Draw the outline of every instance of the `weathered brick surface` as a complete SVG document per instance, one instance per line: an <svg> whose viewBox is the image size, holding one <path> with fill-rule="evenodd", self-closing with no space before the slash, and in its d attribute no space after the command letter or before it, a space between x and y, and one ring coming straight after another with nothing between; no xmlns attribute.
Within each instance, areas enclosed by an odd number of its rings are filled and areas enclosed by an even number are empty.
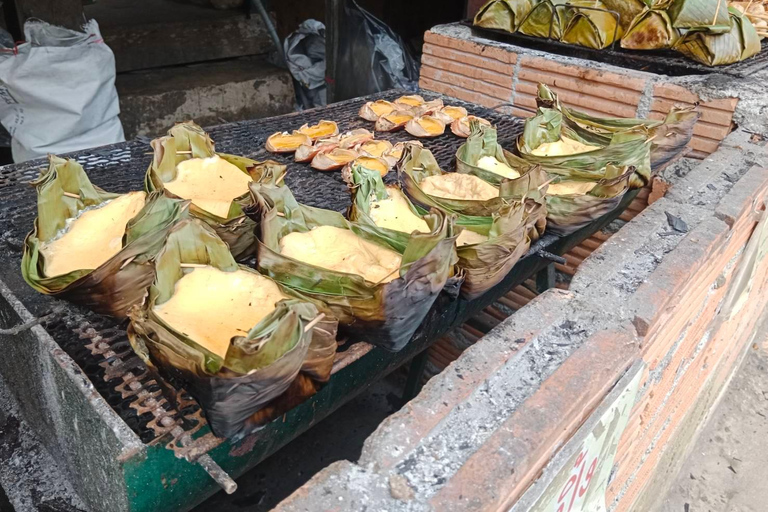
<svg viewBox="0 0 768 512"><path fill-rule="evenodd" d="M727 98L702 102L698 95L679 85L662 83L654 86L651 113L652 118L661 118L669 112L674 105L691 105L699 103L699 107L702 112L702 118L694 128L694 136L689 146L696 152L695 156L701 158L716 151L721 141L730 133L734 111L738 103L738 98Z"/></svg>
<svg viewBox="0 0 768 512"><path fill-rule="evenodd" d="M433 67L424 64L421 69L421 76L428 79L465 90L486 95L497 99L497 103L508 102L511 98L511 89L488 83L479 79L472 78L446 70Z"/></svg>
<svg viewBox="0 0 768 512"><path fill-rule="evenodd" d="M419 84L421 88L444 94L466 101L478 104L490 108L498 105L501 103L500 99L480 92L460 87L455 85L437 81L427 77L422 73Z"/></svg>
<svg viewBox="0 0 768 512"><path fill-rule="evenodd" d="M498 60L477 54L435 44L426 43L423 47L423 56L427 57L428 62L430 58L437 59L444 63L460 63L503 75L512 78L514 71L514 63Z"/></svg>
<svg viewBox="0 0 768 512"><path fill-rule="evenodd" d="M537 476L558 447L564 443L590 414L633 361L638 349L638 341L628 329L602 331L594 335L548 378L534 395L525 402L515 412L466 462L451 480L429 501L436 511L491 511L508 509Z"/></svg>
<svg viewBox="0 0 768 512"><path fill-rule="evenodd" d="M700 268L731 232L725 223L710 217L697 226L675 249L673 253L662 261L649 279L641 284L628 302L628 309L633 315L632 322L640 336L648 335L652 324L667 308L670 304L675 305L679 299L676 293L691 279L691 268Z"/></svg>
<svg viewBox="0 0 768 512"><path fill-rule="evenodd" d="M511 94L513 78L511 73L507 73L486 69L473 63L468 63L440 58L433 55L425 54L422 57L422 66L438 70L443 70L461 76L482 81L495 86L504 87L507 95Z"/></svg>
<svg viewBox="0 0 768 512"><path fill-rule="evenodd" d="M761 201L768 193L768 169L762 166L753 166L733 187L729 193L718 205L715 211L716 216L732 227L733 227L737 219L744 217L749 212L756 212Z"/></svg>
<svg viewBox="0 0 768 512"><path fill-rule="evenodd" d="M466 40L449 37L430 31L426 31L424 39L425 43L429 43L454 49L478 55L510 64L514 64L517 59L517 55L508 49L507 45L499 44L480 44Z"/></svg>
<svg viewBox="0 0 768 512"><path fill-rule="evenodd" d="M733 111L727 111L711 108L710 104L699 105L699 110L701 114L700 122L708 123L719 126L730 127L733 115ZM651 106L651 113L648 117L662 119L675 105L681 103L658 97L654 97Z"/></svg>
<svg viewBox="0 0 768 512"><path fill-rule="evenodd" d="M634 428L627 430L619 446L618 471L609 491L609 500L614 501L616 511L647 509L637 507L637 503L653 502L653 497L644 492L669 447L690 442L688 439L675 439L678 431L702 394L711 394L710 387L717 393L727 381L751 340L768 300L768 261L764 261L756 275L753 288L743 309L736 314L729 315L722 300L727 292L726 286L710 289L705 298L700 314L694 315L685 312L691 303L702 302L683 297L679 303L680 315L691 319L680 342L671 346L663 367L652 368L645 395L636 407ZM737 257L745 241L732 238L722 252L724 257ZM734 266L727 265L722 277L726 281L733 279ZM710 279L717 273L718 265L710 269ZM658 323L665 323L663 315ZM749 226L745 226L743 230L749 232Z"/></svg>
<svg viewBox="0 0 768 512"><path fill-rule="evenodd" d="M563 321L567 305L572 299L572 294L565 291L553 289L535 299L525 308L505 321L503 333L493 332L479 343L469 348L438 377L427 383L420 395L382 423L377 431L367 439L360 460L361 464L384 469L392 468L406 454L412 451L420 441L458 405L464 402L477 388L517 354L519 350L546 330Z"/></svg>

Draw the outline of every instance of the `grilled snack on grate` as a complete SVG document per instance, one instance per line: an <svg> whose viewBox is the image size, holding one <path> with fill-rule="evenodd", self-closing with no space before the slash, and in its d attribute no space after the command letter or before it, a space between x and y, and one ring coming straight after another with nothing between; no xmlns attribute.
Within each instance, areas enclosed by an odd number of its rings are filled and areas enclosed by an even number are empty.
<svg viewBox="0 0 768 512"><path fill-rule="evenodd" d="M407 110L396 110L379 118L375 124L375 130L380 131L389 132L399 130L404 128L408 122L414 119L414 114Z"/></svg>
<svg viewBox="0 0 768 512"><path fill-rule="evenodd" d="M650 158L651 171L655 172L679 155L688 144L693 136L693 129L700 116L697 106L673 107L663 120L657 120L630 118L599 118L562 105L554 92L547 85L539 84L537 103L539 107L553 108L563 113L563 121L581 136L600 145L610 144L614 134L642 126L648 130L648 136L651 141Z"/></svg>
<svg viewBox="0 0 768 512"><path fill-rule="evenodd" d="M359 112L359 116L366 120L374 122L378 120L379 118L392 112L398 109L398 105L385 100L379 100L375 101L370 101L365 103L361 108Z"/></svg>
<svg viewBox="0 0 768 512"><path fill-rule="evenodd" d="M741 14L738 10L731 8L730 13L731 24L729 30L723 33L713 33L702 30L692 30L687 33L674 45L674 49L694 60L710 66L714 66L730 64L744 60L755 55L761 51L761 37L748 17Z"/></svg>
<svg viewBox="0 0 768 512"><path fill-rule="evenodd" d="M320 152L312 159L311 164L312 168L322 171L331 171L340 169L353 160L358 157L358 153L354 150L337 148L327 152Z"/></svg>
<svg viewBox="0 0 768 512"><path fill-rule="evenodd" d="M347 177L352 195L352 204L348 211L348 216L351 221L373 230L389 240L390 245L396 246L401 252L405 251L412 233L427 233L431 231L425 215L417 210L398 185L385 185L378 173L362 165L352 163Z"/></svg>
<svg viewBox="0 0 768 512"><path fill-rule="evenodd" d="M428 224L431 231L412 235L404 250L380 234L347 220L339 213L299 204L286 186L255 182L251 188L257 207L248 212L260 223L261 232L258 256L258 270L284 285L298 289L308 296L327 303L344 328L371 343L392 351L401 350L411 338L447 281L455 262L455 252L449 220L441 215L430 216Z"/></svg>
<svg viewBox="0 0 768 512"><path fill-rule="evenodd" d="M306 134L295 130L293 133L285 132L276 132L268 137L265 146L268 151L274 153L291 153L296 151L300 146L307 145L312 145L312 138Z"/></svg>
<svg viewBox="0 0 768 512"><path fill-rule="evenodd" d="M425 116L414 118L405 125L405 130L413 136L421 138L430 138L439 136L443 134L445 130L445 123L438 118L433 116L425 115Z"/></svg>
<svg viewBox="0 0 768 512"><path fill-rule="evenodd" d="M596 118L561 105L556 94L546 86L540 84L537 101L539 108L537 116L527 120L523 135L518 140L518 148L524 160L539 165L553 177L546 193L547 225L550 232L560 235L567 235L585 226L616 208L627 191L644 185L649 181L652 172L676 157L690 141L694 125L699 115L696 108L673 109L664 121L622 118Z"/></svg>
<svg viewBox="0 0 768 512"><path fill-rule="evenodd" d="M545 228L544 220L546 213L543 206L546 175L537 168L525 174L521 180L504 180L498 188L472 174L442 172L430 151L410 144L398 165L398 174L402 188L411 201L421 213L433 208L457 217L456 225L464 228L456 240L459 261L457 265L464 272L465 280L460 292L468 299L476 298L503 280L530 246L532 235L538 238Z"/></svg>
<svg viewBox="0 0 768 512"><path fill-rule="evenodd" d="M329 380L336 348L336 323L323 304L307 298L246 267L237 265L227 246L208 225L198 219L187 219L176 224L169 232L164 246L155 259L156 276L149 290L148 301L130 311L131 323L128 332L134 351L148 364L158 368L163 376L181 383L200 403L215 434L222 437L241 438L315 392L321 383Z"/></svg>
<svg viewBox="0 0 768 512"><path fill-rule="evenodd" d="M451 124L451 130L454 135L463 138L469 137L471 130L470 123L476 122L482 125L491 126L490 122L482 118L470 115L455 119Z"/></svg>
<svg viewBox="0 0 768 512"><path fill-rule="evenodd" d="M633 187L638 188L646 184L651 178L650 152L651 148L651 136L646 126L640 125L605 136L597 136L564 120L564 113L554 108L541 107L535 117L526 120L524 132L518 139L517 148L522 158L531 163L540 165L549 174L571 178L590 180L602 180L606 165L611 164L635 168L635 174L632 179Z"/></svg>
<svg viewBox="0 0 768 512"><path fill-rule="evenodd" d="M603 178L596 180L582 180L559 177L548 186L546 199L547 209L547 228L550 233L564 236L574 232L586 226L615 209L619 204L624 195L630 188L630 183L635 170L631 167L621 167L610 164L604 168Z"/></svg>
<svg viewBox="0 0 768 512"><path fill-rule="evenodd" d="M131 192L123 195L109 193L91 184L84 170L76 161L50 156L48 171L35 183L38 201L38 214L33 230L25 239L21 270L25 281L37 291L64 299L87 307L99 313L124 318L129 307L142 301L147 287L152 279L152 268L149 262L162 245L165 233L173 223L185 214L187 203L167 198L158 193Z"/></svg>
<svg viewBox="0 0 768 512"><path fill-rule="evenodd" d="M672 48L680 38L680 30L674 27L668 13L664 10L653 9L644 11L636 17L628 28L621 41L621 46L626 49L643 50L654 50Z"/></svg>
<svg viewBox="0 0 768 512"><path fill-rule="evenodd" d="M339 133L339 130L336 121L321 120L316 124L311 126L305 123L298 131L298 132L308 136L313 140L335 136Z"/></svg>
<svg viewBox="0 0 768 512"><path fill-rule="evenodd" d="M241 157L215 152L213 142L201 128L192 122L178 124L170 130L168 135L152 141L154 156L145 177L145 186L148 191L162 190L171 197L191 200L190 214L207 222L228 245L237 260L246 260L255 253L255 224L243 214L243 208L250 204L251 198L248 188L249 183L265 174L283 175L286 166L270 160L261 162Z"/></svg>

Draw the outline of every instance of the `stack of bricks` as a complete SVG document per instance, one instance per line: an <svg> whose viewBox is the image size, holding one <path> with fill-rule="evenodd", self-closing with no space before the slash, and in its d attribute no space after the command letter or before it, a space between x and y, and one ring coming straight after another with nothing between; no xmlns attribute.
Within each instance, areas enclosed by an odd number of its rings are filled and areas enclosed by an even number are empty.
<svg viewBox="0 0 768 512"><path fill-rule="evenodd" d="M733 115L738 102L737 97L702 102L698 95L682 86L675 84L667 77L574 58L568 58L497 42L474 36L469 28L459 25L443 25L426 32L424 40L420 87L488 107L511 104L510 113L519 116L531 116L530 109L536 108L536 90L540 82L553 88L565 104L594 115L608 117L638 117L658 119L666 115L674 105L700 104L702 117L694 130L694 136L690 144L690 156L701 159L715 151L720 143L731 131Z"/></svg>
<svg viewBox="0 0 768 512"><path fill-rule="evenodd" d="M768 334L768 257L755 258L754 247L768 199L768 149L741 130L729 136L719 151L623 227L581 264L568 291L553 289L542 294L484 336L426 385L417 397L385 421L367 441L357 463L343 461L330 465L276 508L280 511L352 510L509 511L551 467L547 467L632 366L645 366L637 398L619 444L605 501L609 511L648 511L663 492L684 454L747 350ZM744 291L743 301L732 294Z"/></svg>

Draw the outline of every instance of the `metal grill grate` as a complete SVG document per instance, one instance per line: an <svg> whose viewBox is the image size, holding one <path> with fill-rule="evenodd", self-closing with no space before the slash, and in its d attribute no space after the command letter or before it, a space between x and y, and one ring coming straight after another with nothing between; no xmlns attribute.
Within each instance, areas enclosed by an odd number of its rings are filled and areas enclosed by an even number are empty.
<svg viewBox="0 0 768 512"><path fill-rule="evenodd" d="M168 433L174 438L167 445L179 454L195 457L219 443L211 435L196 439L192 444L184 443L184 436L200 428L204 423L199 408L191 398L182 394L180 411L167 402L158 383L131 349L125 334L125 324L66 303L64 315L45 325L46 330L79 365L103 397L145 443L157 442ZM400 93L388 92L361 99L347 101L324 108L265 119L222 125L211 128L209 132L219 151L260 159L271 158L290 164L286 181L301 202L342 212L350 203L348 192L339 172L325 173L312 170L308 165L292 163L292 156L269 155L264 149L266 138L274 132L297 129L303 124L327 119L336 121L343 131L359 128L373 129L373 124L357 117L357 112L364 101L376 99L395 99ZM29 184L48 165L43 159L0 168L0 192L4 196L0 211L0 256L7 265L0 267L0 277L33 314L41 315L57 301L34 291L23 282L19 270L23 240L36 216L35 191ZM68 155L82 164L94 183L109 191L124 192L142 189L144 174L151 160L146 139ZM522 120L449 98L444 98L446 103L464 106L470 113L487 118L497 126L501 144L510 145L522 130ZM452 170L455 152L464 141L448 132L443 136L422 142L434 153L443 168ZM413 139L406 132L376 134L378 138L397 141ZM426 100L442 96L424 92Z"/></svg>
<svg viewBox="0 0 768 512"><path fill-rule="evenodd" d="M501 30L474 27L471 21L465 20L462 24L471 27L474 34L495 41L512 44L526 48L613 65L629 69L671 76L723 74L741 78L750 76L768 67L768 40L762 41L762 51L755 56L743 61L728 65L712 67L699 63L671 50L644 51L622 49L618 43L606 49L598 50L518 33L511 33Z"/></svg>

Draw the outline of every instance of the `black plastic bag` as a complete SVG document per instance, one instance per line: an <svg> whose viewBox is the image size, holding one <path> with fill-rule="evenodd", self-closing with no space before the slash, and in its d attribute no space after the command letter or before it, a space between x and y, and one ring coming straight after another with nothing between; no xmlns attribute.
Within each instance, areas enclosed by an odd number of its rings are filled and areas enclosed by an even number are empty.
<svg viewBox="0 0 768 512"><path fill-rule="evenodd" d="M383 22L359 6L355 0L347 0L339 20L338 49L334 95L334 101L346 99L395 88L415 91L418 87L419 67L417 62L409 52L402 38Z"/></svg>

